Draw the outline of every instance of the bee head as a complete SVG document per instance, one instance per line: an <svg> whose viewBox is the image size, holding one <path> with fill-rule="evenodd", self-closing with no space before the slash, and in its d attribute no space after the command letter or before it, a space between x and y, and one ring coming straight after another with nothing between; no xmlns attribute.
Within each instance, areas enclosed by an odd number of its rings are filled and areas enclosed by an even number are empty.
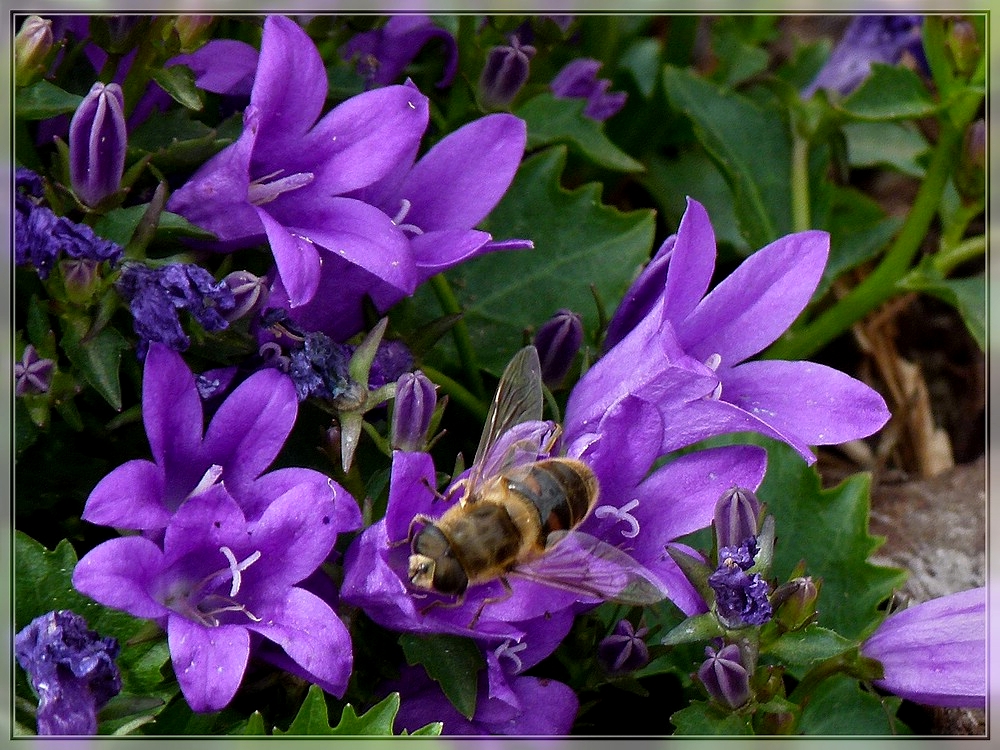
<svg viewBox="0 0 1000 750"><path fill-rule="evenodd" d="M450 543L442 531L436 525L428 524L417 533L413 540L412 553L409 558L408 574L410 582L418 588L454 595L463 594L468 584L468 577L457 559L453 556Z"/></svg>

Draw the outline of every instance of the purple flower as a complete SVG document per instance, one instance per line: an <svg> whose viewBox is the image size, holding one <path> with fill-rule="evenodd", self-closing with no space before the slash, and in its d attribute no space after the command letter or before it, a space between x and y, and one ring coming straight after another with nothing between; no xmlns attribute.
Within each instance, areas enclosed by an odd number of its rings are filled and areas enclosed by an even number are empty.
<svg viewBox="0 0 1000 750"><path fill-rule="evenodd" d="M386 686L385 691L400 691L401 703L396 719L400 727L412 732L431 722L441 721L443 735L498 735L549 736L569 734L580 704L574 692L568 686L553 680L517 674L532 665L525 650L505 641L500 647L485 651L487 669L480 673L475 715L469 720L457 710L421 667L405 667L399 680Z"/></svg>
<svg viewBox="0 0 1000 750"><path fill-rule="evenodd" d="M761 505L754 492L734 486L721 495L715 509L714 522L717 544L720 549L737 545L756 536L758 532L758 521Z"/></svg>
<svg viewBox="0 0 1000 750"><path fill-rule="evenodd" d="M437 404L436 387L420 370L401 375L397 381L392 414L390 438L393 449L412 452L424 449L427 442L427 433Z"/></svg>
<svg viewBox="0 0 1000 750"><path fill-rule="evenodd" d="M397 381L403 374L413 369L413 356L409 348L401 339L381 339L379 343L369 373L368 386L371 391L390 383Z"/></svg>
<svg viewBox="0 0 1000 750"><path fill-rule="evenodd" d="M301 345L290 351L288 373L295 385L298 401L311 397L334 399L346 392L350 384L348 366L351 352L349 346L333 342L322 333L311 333L306 335Z"/></svg>
<svg viewBox="0 0 1000 750"><path fill-rule="evenodd" d="M763 625L772 617L772 609L768 598L769 586L759 573L746 574L753 565L757 549L756 540L752 537L737 546L724 547L719 550L719 566L709 577L708 582L715 593L715 608L720 621L727 627L736 628L748 625Z"/></svg>
<svg viewBox="0 0 1000 750"><path fill-rule="evenodd" d="M738 708L747 702L751 696L749 674L744 666L739 646L730 643L717 651L710 647L705 648L707 659L700 667L697 674L699 679L713 699L732 709Z"/></svg>
<svg viewBox="0 0 1000 750"><path fill-rule="evenodd" d="M538 349L541 367L542 379L545 385L551 389L559 387L565 378L582 344L584 331L581 317L572 311L564 309L559 311L539 328L534 338L534 345Z"/></svg>
<svg viewBox="0 0 1000 750"><path fill-rule="evenodd" d="M154 269L139 263L127 263L116 286L123 298L129 303L135 332L139 336L138 355L143 358L151 342L163 343L176 351L185 351L191 343L181 324L178 311L187 310L207 332L224 330L228 325L226 314L235 308L235 299L231 288L223 281L217 281L205 268L192 264L172 264Z"/></svg>
<svg viewBox="0 0 1000 750"><path fill-rule="evenodd" d="M15 396L46 393L51 385L52 376L55 362L47 358L42 358L32 344L26 344L21 360L14 363L15 391Z"/></svg>
<svg viewBox="0 0 1000 750"><path fill-rule="evenodd" d="M635 630L633 625L627 619L622 619L617 624L613 633L601 640L598 646L597 659L604 669L610 674L622 674L634 671L643 667L648 663L650 657L648 647L644 639L648 632L646 627Z"/></svg>
<svg viewBox="0 0 1000 750"><path fill-rule="evenodd" d="M830 367L806 361L746 360L776 340L808 303L820 279L828 255L829 237L825 232L809 231L788 235L759 250L706 295L713 273L716 253L714 232L704 207L690 198L676 237L667 240L660 252L670 253L666 273L658 266L656 276L665 278L661 295L654 300L645 295L646 279L642 277L636 283L643 287L642 301L650 305L644 317L590 368L574 389L566 409L569 430L598 418L606 405L631 392L659 405L664 422L664 453L715 435L745 431L757 432L790 444L810 463L816 461L809 446L840 443L870 435L883 426L890 416L882 397L866 385ZM638 296L628 294L630 320L639 319ZM678 369L688 369L690 377L678 376Z"/></svg>
<svg viewBox="0 0 1000 750"><path fill-rule="evenodd" d="M925 71L928 67L922 44L922 15L860 15L853 18L825 64L815 78L801 93L804 98L809 98L820 88L846 95L858 87L869 74L872 63L897 64L908 55Z"/></svg>
<svg viewBox="0 0 1000 750"><path fill-rule="evenodd" d="M272 500L258 519L249 521L223 484L214 484L189 499L167 522L162 547L142 536L121 537L100 544L81 559L73 572L73 586L100 603L155 622L166 630L173 668L184 697L194 711L217 711L229 704L240 685L252 653L252 633L278 645L310 680L336 696L343 695L353 663L349 634L328 603L296 584L315 572L331 552L341 528L333 497L306 483L293 486Z"/></svg>
<svg viewBox="0 0 1000 750"><path fill-rule="evenodd" d="M255 373L234 389L220 406L203 434L203 410L195 378L180 356L162 344L151 344L144 366L142 402L143 420L154 460L136 459L126 462L106 475L89 495L82 517L89 522L124 529L153 531L165 528L173 514L194 494L221 480L251 522L262 515L272 499L300 485L308 485L316 498L333 498L337 511L336 526L341 529L360 527L360 512L354 499L342 488L320 472L303 468L284 468L264 474L264 470L275 460L297 417L296 391L289 377L272 367Z"/></svg>
<svg viewBox="0 0 1000 750"><path fill-rule="evenodd" d="M121 690L121 678L114 660L120 651L117 639L101 636L88 629L84 618L68 610L58 610L38 617L15 635L14 650L18 662L28 675L31 684L39 699L37 726L39 735L95 735L97 731L97 712Z"/></svg>
<svg viewBox="0 0 1000 750"><path fill-rule="evenodd" d="M417 284L414 263L405 234L381 210L348 194L382 179L415 155L428 118L427 99L411 86L390 86L351 98L317 121L326 101L328 81L320 54L306 33L293 21L278 15L266 18L259 61L240 138L202 166L188 182L172 194L167 208L214 233L218 239L217 249L227 251L256 245L266 240L270 244L280 279L293 306L306 302L318 291L320 266L335 258L364 270L403 295L411 293Z"/></svg>
<svg viewBox="0 0 1000 750"><path fill-rule="evenodd" d="M96 82L77 109L71 121L69 134L70 176L74 192L86 206L95 207L119 190L124 168L127 142L123 91L118 84Z"/></svg>
<svg viewBox="0 0 1000 750"><path fill-rule="evenodd" d="M494 241L490 234L473 228L491 212L509 187L519 166L526 142L526 126L522 119L500 112L480 118L447 135L414 163L414 154L379 181L350 193L350 197L380 209L408 243L408 259L413 265L416 284L486 252L533 247L528 240ZM284 275L279 276L272 290L270 304L289 306L292 319L304 330L320 330L341 341L361 330L364 324L363 299L369 296L380 314L410 293L397 285L388 284L372 270L331 255L326 257L319 271L317 292L311 301L298 306L291 305Z"/></svg>
<svg viewBox="0 0 1000 750"><path fill-rule="evenodd" d="M556 98L584 98L588 100L583 112L585 116L598 121L604 121L616 114L624 107L627 99L627 92L607 92L612 82L607 79L597 79L597 73L602 64L599 60L588 58L578 58L565 65L553 79L549 85Z"/></svg>
<svg viewBox="0 0 1000 750"><path fill-rule="evenodd" d="M458 54L457 44L451 33L435 25L429 15L392 15L383 27L356 34L340 49L344 60L355 59L358 73L368 81L369 87L385 86L396 81L425 45L434 40L440 40L444 45L447 56L444 73L435 86L442 88L451 84L457 70Z"/></svg>
<svg viewBox="0 0 1000 750"><path fill-rule="evenodd" d="M884 668L884 677L873 682L879 687L901 697L918 703L944 707L985 708L987 684L986 615L986 588L978 588L945 596L915 605L890 615L861 646L861 654L879 660Z"/></svg>

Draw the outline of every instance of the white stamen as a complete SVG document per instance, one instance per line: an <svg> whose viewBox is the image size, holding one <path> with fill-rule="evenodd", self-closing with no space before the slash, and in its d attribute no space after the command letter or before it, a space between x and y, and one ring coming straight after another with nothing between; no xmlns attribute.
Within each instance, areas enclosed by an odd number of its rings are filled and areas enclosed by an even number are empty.
<svg viewBox="0 0 1000 750"><path fill-rule="evenodd" d="M707 367L713 371L717 371L718 368L722 361L722 356L718 353L713 353L706 359L704 363Z"/></svg>
<svg viewBox="0 0 1000 750"><path fill-rule="evenodd" d="M408 231L416 235L423 235L423 230L413 224L405 223L401 223L408 214L412 205L410 201L405 198L401 200L401 205L400 209L396 215L391 221L395 225L402 231Z"/></svg>
<svg viewBox="0 0 1000 750"><path fill-rule="evenodd" d="M498 662L501 657L505 656L511 659L515 666L515 673L521 672L522 667L522 662L520 658L517 654L527 648L527 643L523 642L513 645L510 639L506 639L494 652Z"/></svg>
<svg viewBox="0 0 1000 750"><path fill-rule="evenodd" d="M220 478L223 472L223 467L218 465L213 464L206 472L195 488L189 493L188 497L194 497L206 491L211 487L215 485Z"/></svg>
<svg viewBox="0 0 1000 750"><path fill-rule="evenodd" d="M309 172L297 173L272 181L270 180L282 171L282 169L252 181L248 187L247 198L251 204L259 206L273 201L283 193L298 189L312 182L315 174Z"/></svg>
<svg viewBox="0 0 1000 750"><path fill-rule="evenodd" d="M622 535L627 538L633 538L637 536L640 530L640 525L638 521L630 512L639 506L639 500L636 498L620 508L610 505L602 505L597 507L594 512L598 518L605 518L612 517L619 521L623 521L629 524L630 530L621 530Z"/></svg>
<svg viewBox="0 0 1000 750"><path fill-rule="evenodd" d="M232 583L229 596L235 597L241 586L241 572L246 569L260 558L262 554L259 550L252 554L243 561L238 563L231 549L223 545L220 549L229 562L229 567L232 577Z"/></svg>

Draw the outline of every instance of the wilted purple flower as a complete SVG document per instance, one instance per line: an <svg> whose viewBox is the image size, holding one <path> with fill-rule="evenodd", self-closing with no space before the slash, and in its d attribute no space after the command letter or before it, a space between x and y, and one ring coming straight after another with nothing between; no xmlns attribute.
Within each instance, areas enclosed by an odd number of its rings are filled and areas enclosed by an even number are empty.
<svg viewBox="0 0 1000 750"><path fill-rule="evenodd" d="M116 285L119 292L128 303L133 317L133 326L140 339L137 352L141 360L151 342L164 343L176 351L185 351L191 342L181 324L178 311L185 310L207 331L224 330L228 325L226 314L235 308L235 300L231 288L223 281L217 281L206 269L194 264L172 264L153 269L140 263L129 263L123 268L121 276Z"/></svg>
<svg viewBox="0 0 1000 750"><path fill-rule="evenodd" d="M718 549L732 547L756 536L758 532L758 519L760 511L760 504L754 492L744 488L732 487L722 494L716 506L714 516L715 531Z"/></svg>
<svg viewBox="0 0 1000 750"><path fill-rule="evenodd" d="M406 372L413 369L413 356L408 346L400 339L381 339L379 343L370 369L368 383L369 389L374 390L397 380Z"/></svg>
<svg viewBox="0 0 1000 750"><path fill-rule="evenodd" d="M564 309L558 312L538 329L533 342L539 354L542 378L545 385L551 389L557 388L564 380L582 343L583 337L582 317L572 311Z"/></svg>
<svg viewBox="0 0 1000 750"><path fill-rule="evenodd" d="M121 690L121 677L114 661L120 650L116 638L102 637L89 629L84 618L69 610L58 610L39 616L15 635L14 650L18 662L27 673L32 687L39 698L37 727L39 735L93 735L97 733L97 712Z"/></svg>
<svg viewBox="0 0 1000 750"><path fill-rule="evenodd" d="M751 538L737 546L724 547L719 550L719 566L709 577L708 582L715 593L717 616L726 627L737 628L746 625L762 625L772 617L772 609L768 598L769 586L759 573L746 574L753 565L757 547L755 539Z"/></svg>
<svg viewBox="0 0 1000 750"><path fill-rule="evenodd" d="M506 642L499 647L485 651L487 668L480 673L475 713L471 720L461 714L421 667L405 667L399 680L385 686L384 691L399 691L402 699L396 719L398 726L411 732L432 722L441 721L443 735L493 735L554 736L570 734L579 706L579 700L571 688L554 680L518 675L532 663L518 647ZM509 660L504 653L513 654Z"/></svg>
<svg viewBox="0 0 1000 750"><path fill-rule="evenodd" d="M97 81L78 107L71 121L69 135L70 175L74 192L86 206L95 207L119 190L124 169L127 140L124 110L124 97L121 87L115 83L105 84Z"/></svg>
<svg viewBox="0 0 1000 750"><path fill-rule="evenodd" d="M707 659L698 669L698 677L712 698L730 708L735 709L745 704L750 697L749 675L742 662L742 657L738 645L730 643L717 651L710 647L705 648Z"/></svg>
<svg viewBox="0 0 1000 750"><path fill-rule="evenodd" d="M597 659L604 669L610 674L621 674L634 671L643 667L648 663L650 657L648 647L644 639L649 630L645 627L635 630L630 621L622 619L617 624L613 633L605 638L598 644Z"/></svg>
<svg viewBox="0 0 1000 750"><path fill-rule="evenodd" d="M488 108L504 108L509 105L528 79L530 71L530 61L536 52L536 48L528 44L522 44L517 34L511 36L509 45L493 47L488 54L487 59L480 77L478 90L482 103Z"/></svg>
<svg viewBox="0 0 1000 750"><path fill-rule="evenodd" d="M715 266L715 236L705 208L690 198L671 250L662 294L655 300L639 323L586 372L574 389L566 409L568 430L597 419L606 406L629 392L658 405L664 422L664 453L715 435L745 431L757 432L790 444L810 463L816 460L809 446L840 443L873 434L890 418L883 398L870 387L830 367L806 361L744 361L776 340L808 303L820 279L830 247L826 232L808 231L785 236L756 252L706 295ZM678 369L688 369L690 376L668 388ZM629 317L636 320L639 310L634 308ZM589 409L577 406L586 399Z"/></svg>
<svg viewBox="0 0 1000 750"><path fill-rule="evenodd" d="M594 120L604 121L616 114L624 107L627 99L627 92L607 92L612 82L608 79L597 79L597 73L603 64L598 60L589 58L578 58L565 65L553 79L550 84L550 89L557 98L584 98L588 100L582 114Z"/></svg>
<svg viewBox="0 0 1000 750"><path fill-rule="evenodd" d="M987 684L986 615L986 588L977 588L941 597L921 603L890 615L861 646L861 654L879 660L884 668L884 677L873 682L879 687L901 697L918 703L944 707L985 708Z"/></svg>
<svg viewBox="0 0 1000 750"><path fill-rule="evenodd" d="M303 468L285 468L261 474L275 459L294 424L298 410L294 386L288 376L272 368L257 371L233 390L219 407L205 431L203 425L203 407L193 374L179 355L162 344L152 343L144 364L142 400L143 419L154 460L137 459L126 462L106 475L89 495L82 516L88 522L124 529L161 530L189 496L220 480L251 521L261 516L271 499L301 484L308 484L318 497L333 497L338 512L337 525L341 530L360 526L360 510L349 493L320 472Z"/></svg>
<svg viewBox="0 0 1000 750"><path fill-rule="evenodd" d="M401 375L397 381L391 422L390 441L392 449L413 452L423 450L427 441L427 432L437 403L436 386L420 370Z"/></svg>
<svg viewBox="0 0 1000 750"><path fill-rule="evenodd" d="M869 74L872 63L898 64L907 54L926 71L927 64L922 45L922 15L860 15L853 18L825 64L815 78L801 93L804 98L810 98L819 87L845 95L856 89Z"/></svg>
<svg viewBox="0 0 1000 750"><path fill-rule="evenodd" d="M283 287L294 306L308 301L318 291L320 267L336 257L348 267L358 266L403 295L411 293L417 284L414 263L405 234L380 209L347 195L386 176L415 155L428 120L427 99L411 86L390 86L353 97L317 121L326 101L328 81L320 54L308 36L293 20L270 15L265 22L260 56L241 137L202 166L188 182L173 193L166 207L217 235L216 250L229 251L269 241Z"/></svg>
<svg viewBox="0 0 1000 750"><path fill-rule="evenodd" d="M295 385L298 401L311 397L334 399L346 392L350 383L348 367L351 352L349 346L331 341L327 336L321 333L311 333L306 335L301 345L292 349L289 355L288 373Z"/></svg>
<svg viewBox="0 0 1000 750"><path fill-rule="evenodd" d="M435 25L429 16L416 14L405 14L390 17L383 27L356 34L340 49L344 60L356 60L357 72L368 81L369 87L384 86L395 82L424 46L433 40L440 40L444 45L447 56L444 73L435 86L442 88L451 84L457 70L458 54L457 44L450 32Z"/></svg>
<svg viewBox="0 0 1000 750"><path fill-rule="evenodd" d="M26 344L21 360L14 364L15 390L15 396L23 396L29 394L39 394L47 392L51 384L52 374L55 364L53 360L46 358L42 358L32 344Z"/></svg>
<svg viewBox="0 0 1000 750"><path fill-rule="evenodd" d="M73 586L100 603L154 621L166 630L174 671L186 701L195 712L217 711L229 704L240 685L252 653L251 633L278 644L310 679L332 695L342 696L353 664L349 633L327 602L297 585L316 570L331 552L341 528L333 497L306 483L293 486L274 498L256 520L249 520L223 484L213 484L190 498L167 522L162 548L146 537L132 536L109 540L92 549L78 563L73 574Z"/></svg>

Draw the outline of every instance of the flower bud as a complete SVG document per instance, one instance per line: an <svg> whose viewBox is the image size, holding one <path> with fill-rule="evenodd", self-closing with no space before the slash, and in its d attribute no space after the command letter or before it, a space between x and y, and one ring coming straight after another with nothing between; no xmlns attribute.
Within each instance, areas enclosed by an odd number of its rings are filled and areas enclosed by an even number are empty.
<svg viewBox="0 0 1000 750"><path fill-rule="evenodd" d="M799 577L791 580L777 588L772 598L772 605L775 610L774 616L786 630L793 631L801 628L810 623L815 617L819 588L813 581L811 577Z"/></svg>
<svg viewBox="0 0 1000 750"><path fill-rule="evenodd" d="M123 92L118 83L104 84L99 82L94 84L90 91L78 107L71 121L69 134L70 174L73 190L85 205L94 207L119 190L124 169L127 140Z"/></svg>
<svg viewBox="0 0 1000 750"><path fill-rule="evenodd" d="M420 371L402 374L396 382L396 392L391 424L391 444L393 449L414 452L422 450L426 442L426 435L437 403L436 386Z"/></svg>
<svg viewBox="0 0 1000 750"><path fill-rule="evenodd" d="M648 632L648 628L641 628L636 631L628 620L622 619L617 624L613 633L602 640L598 645L597 660L608 674L620 674L634 671L643 667L650 661L648 646L643 639Z"/></svg>
<svg viewBox="0 0 1000 750"><path fill-rule="evenodd" d="M68 258L59 263L67 298L75 303L85 303L91 299L94 293L99 287L100 279L98 273L99 262L89 258Z"/></svg>
<svg viewBox="0 0 1000 750"><path fill-rule="evenodd" d="M607 92L612 82L608 79L597 79L597 73L603 64L598 60L589 58L580 58L570 62L560 70L550 83L550 89L557 98L584 98L588 100L583 112L586 117L599 121L607 120L623 108L627 99L627 92Z"/></svg>
<svg viewBox="0 0 1000 750"><path fill-rule="evenodd" d="M969 21L963 18L952 20L946 40L946 45L951 57L954 69L962 76L967 76L972 73L982 52L975 29Z"/></svg>
<svg viewBox="0 0 1000 750"><path fill-rule="evenodd" d="M757 536L758 530L758 518L760 511L760 504L754 493L748 489L733 487L722 494L715 507L714 520L718 548L734 547L739 545L749 538Z"/></svg>
<svg viewBox="0 0 1000 750"><path fill-rule="evenodd" d="M15 80L18 87L26 86L38 80L44 72L44 63L53 45L52 21L33 15L25 20L16 36L14 41L15 63Z"/></svg>
<svg viewBox="0 0 1000 750"><path fill-rule="evenodd" d="M745 704L750 699L750 681L748 671L743 665L739 647L735 643L724 647L717 652L710 647L706 648L707 659L698 670L698 676L711 698L730 708L735 709Z"/></svg>
<svg viewBox="0 0 1000 750"><path fill-rule="evenodd" d="M482 105L492 109L502 109L510 104L528 79L530 62L536 51L532 45L522 45L516 36L511 36L511 46L497 46L492 48L489 53L479 81L479 92Z"/></svg>
<svg viewBox="0 0 1000 750"><path fill-rule="evenodd" d="M55 362L50 359L42 358L32 344L28 344L25 348L20 361L14 363L15 391L15 396L46 393L50 389Z"/></svg>
<svg viewBox="0 0 1000 750"><path fill-rule="evenodd" d="M212 15L189 15L185 14L177 17L175 27L180 43L182 52L191 52L198 48L207 38L208 32L214 19Z"/></svg>
<svg viewBox="0 0 1000 750"><path fill-rule="evenodd" d="M582 343L583 337L583 325L579 315L567 309L562 309L540 327L534 338L534 344L539 353L542 379L546 386L553 389L559 386L565 378Z"/></svg>

